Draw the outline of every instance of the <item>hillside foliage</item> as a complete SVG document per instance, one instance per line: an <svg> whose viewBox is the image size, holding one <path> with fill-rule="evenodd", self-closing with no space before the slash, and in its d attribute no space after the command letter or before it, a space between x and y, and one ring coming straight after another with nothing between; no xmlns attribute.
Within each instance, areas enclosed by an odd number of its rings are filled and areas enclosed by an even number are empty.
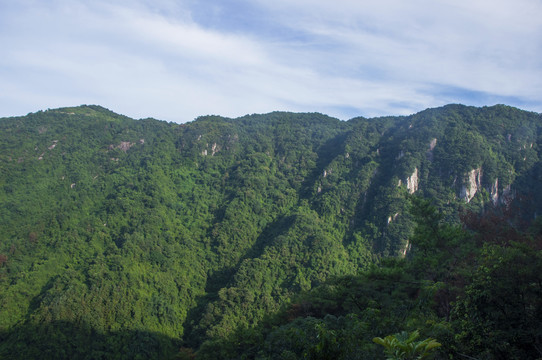
<svg viewBox="0 0 542 360"><path fill-rule="evenodd" d="M0 120L0 358L163 359L171 358L230 359L382 359L387 354L374 338L408 346L433 344L423 356L440 358L533 359L542 356L541 227L536 215L542 212L542 164L539 159L542 115L501 105L482 108L451 105L405 117L357 118L345 122L317 113L299 114L278 112L232 119L208 115L182 125L150 119L134 120L95 105L49 110Z"/></svg>

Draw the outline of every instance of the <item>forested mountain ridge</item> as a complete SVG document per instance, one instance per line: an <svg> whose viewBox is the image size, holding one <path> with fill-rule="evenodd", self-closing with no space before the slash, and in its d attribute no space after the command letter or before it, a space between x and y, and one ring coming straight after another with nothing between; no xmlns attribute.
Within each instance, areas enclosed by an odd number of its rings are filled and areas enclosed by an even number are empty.
<svg viewBox="0 0 542 360"><path fill-rule="evenodd" d="M492 207L518 209L519 218L531 220L542 210L541 165L539 158L542 115L501 105L483 108L450 105L405 117L357 118L344 122L319 114L268 113L232 119L209 115L181 125L151 119L133 120L95 105L58 109L0 120L0 336L0 355L19 353L21 358L106 357L113 353L125 358L166 358L177 354L179 346L196 348L230 336L238 328L255 326L265 317L276 312L296 294L326 283L329 279L353 275L388 256L406 256L416 223L411 210L412 195L430 198L447 223L457 224L459 209L467 208L477 213Z"/></svg>

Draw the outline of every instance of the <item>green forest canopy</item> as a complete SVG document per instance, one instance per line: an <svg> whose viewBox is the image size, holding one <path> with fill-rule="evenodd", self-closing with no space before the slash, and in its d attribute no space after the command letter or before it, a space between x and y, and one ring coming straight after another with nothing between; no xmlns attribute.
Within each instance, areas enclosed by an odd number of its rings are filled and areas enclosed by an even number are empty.
<svg viewBox="0 0 542 360"><path fill-rule="evenodd" d="M314 358L379 358L385 355L372 338L416 331L443 344L433 356L474 356L482 358L535 358L540 347L540 329L525 317L540 320L539 298L540 251L536 227L528 228L542 203L540 162L538 158L541 115L501 105L484 108L451 105L405 117L357 118L344 122L319 114L274 113L231 119L210 115L182 125L150 119L133 120L95 105L45 111L0 121L0 356L10 358L164 358L197 354L199 358ZM507 219L483 230L460 219L466 210L474 214L495 214ZM509 296L509 289L517 290L509 305L498 303Z"/></svg>

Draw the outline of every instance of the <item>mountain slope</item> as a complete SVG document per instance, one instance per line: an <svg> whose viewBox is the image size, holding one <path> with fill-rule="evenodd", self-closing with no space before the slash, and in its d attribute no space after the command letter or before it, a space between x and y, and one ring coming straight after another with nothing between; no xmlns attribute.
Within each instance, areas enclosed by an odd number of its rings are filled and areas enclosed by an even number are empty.
<svg viewBox="0 0 542 360"><path fill-rule="evenodd" d="M110 337L110 351L119 351L144 336L148 342L173 351L180 341L195 347L207 338L224 337L239 325L253 325L288 301L293 294L307 290L333 276L353 274L386 256L403 256L407 251L414 224L408 209L411 194L433 198L444 216L454 222L459 208L467 207L478 212L489 206L518 206L518 214L528 219L540 212L541 174L539 154L541 115L501 105L487 108L451 105L406 117L358 118L344 122L319 114L274 113L231 119L211 115L180 125L150 119L133 120L97 106L56 109L15 118L0 119L0 323L4 344L36 326L55 334L63 331L59 323ZM98 351L92 343L88 351Z"/></svg>

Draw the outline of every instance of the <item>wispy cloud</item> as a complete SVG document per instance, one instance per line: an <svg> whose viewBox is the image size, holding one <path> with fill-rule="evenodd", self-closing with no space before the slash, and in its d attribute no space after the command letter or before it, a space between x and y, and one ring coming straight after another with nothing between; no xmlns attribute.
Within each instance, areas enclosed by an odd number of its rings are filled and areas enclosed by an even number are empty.
<svg viewBox="0 0 542 360"><path fill-rule="evenodd" d="M378 78L409 86L415 93L425 93L424 89L437 86L463 88L473 91L486 92L494 97L518 96L528 102L539 102L542 82L542 64L540 55L542 51L542 21L539 15L542 11L542 2L523 0L515 2L503 1L411 1L407 2L395 0L371 1L343 1L338 3L300 0L293 2L279 0L272 2L260 2L267 5L269 11L276 12L283 22L318 38L322 44L328 43L340 48L344 56L339 56L343 70L366 69L376 72Z"/></svg>
<svg viewBox="0 0 542 360"><path fill-rule="evenodd" d="M22 0L12 4L0 4L0 44L4 52L0 62L0 116L16 115L41 109L85 103L96 103L133 117L151 116L172 121L183 122L208 113L234 117L249 113L278 110L319 111L345 119L359 115L367 116L409 113L450 102L460 102L478 105L502 102L542 112L542 36L542 5L534 0L478 2L456 1L338 1L304 0L246 1L242 0L197 2L192 0L182 1L83 1L52 0L48 2Z"/></svg>

